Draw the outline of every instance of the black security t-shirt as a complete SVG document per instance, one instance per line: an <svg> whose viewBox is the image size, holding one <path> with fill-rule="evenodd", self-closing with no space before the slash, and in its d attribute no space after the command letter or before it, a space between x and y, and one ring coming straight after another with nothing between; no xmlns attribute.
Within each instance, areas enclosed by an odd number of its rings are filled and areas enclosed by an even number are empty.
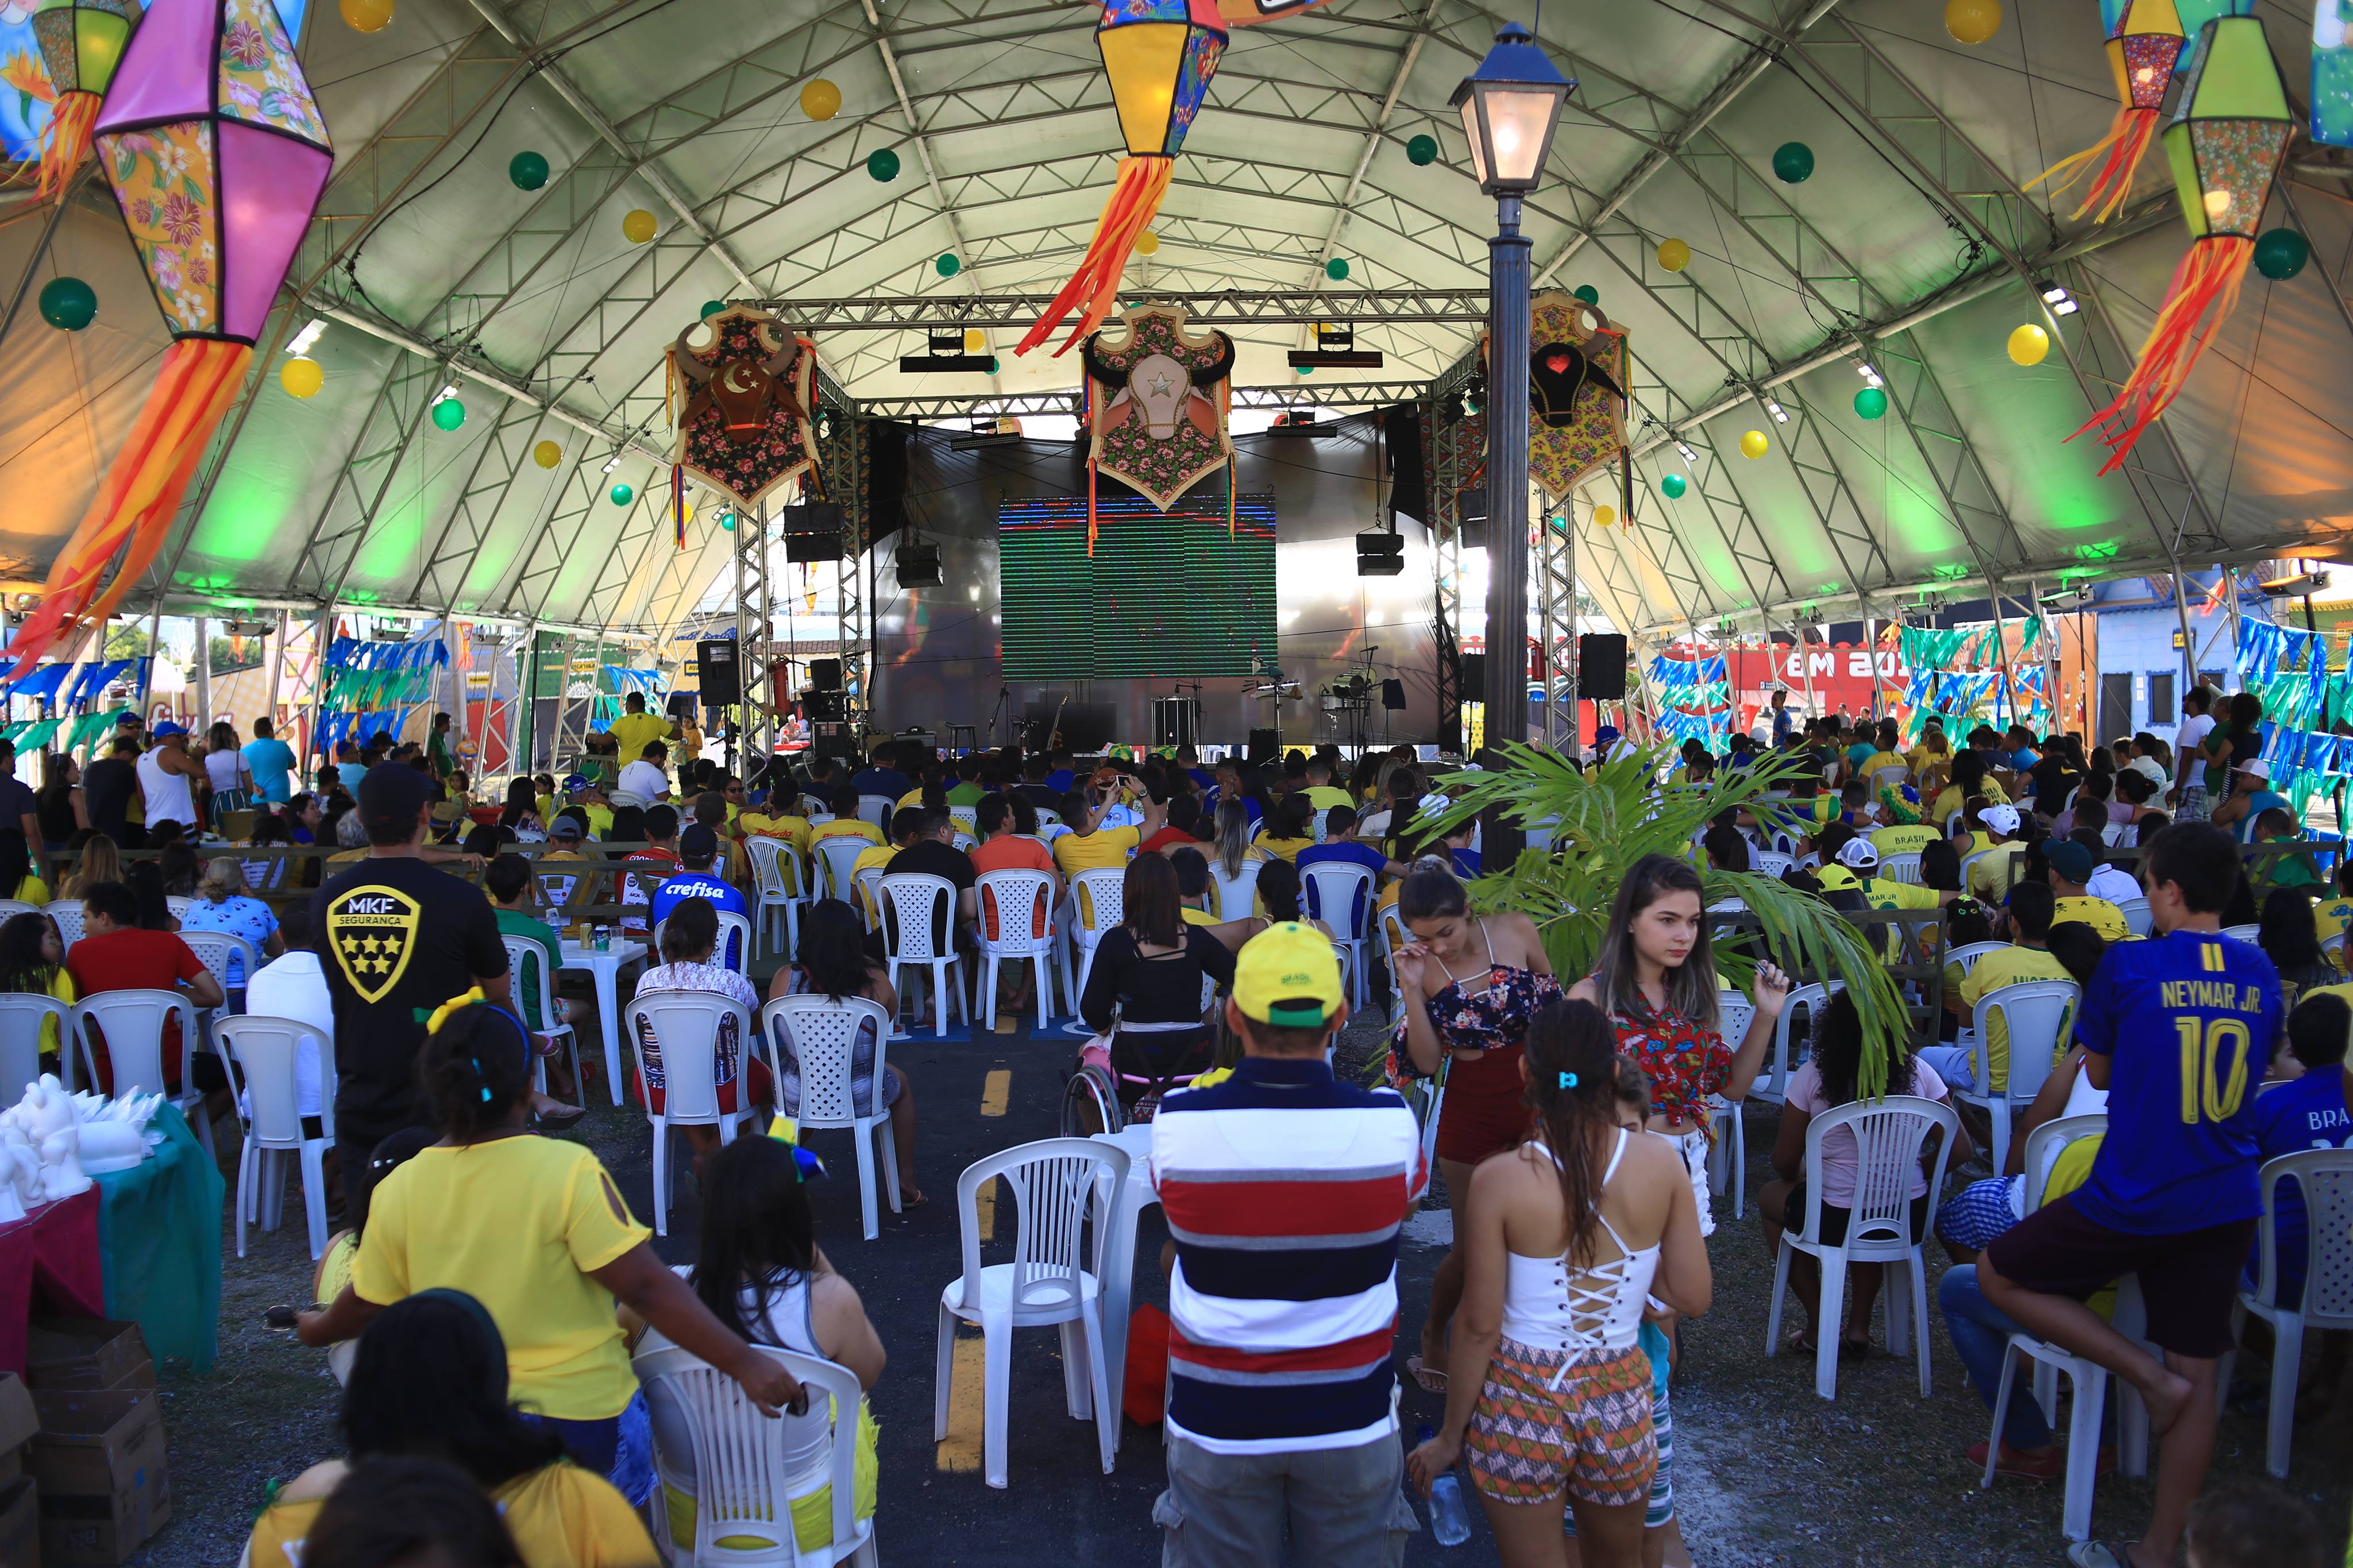
<svg viewBox="0 0 2353 1568"><path fill-rule="evenodd" d="M340 1085L334 1107L339 1138L375 1141L406 1127L429 1126L431 1114L417 1080L417 1058L431 1010L470 989L477 978L503 975L509 965L491 906L478 888L417 858L369 858L332 878L313 896L311 911L335 1017L335 1055Z"/></svg>
<svg viewBox="0 0 2353 1568"><path fill-rule="evenodd" d="M126 813L136 785L135 763L111 756L92 761L84 771L82 786L90 826L122 846L127 838Z"/></svg>

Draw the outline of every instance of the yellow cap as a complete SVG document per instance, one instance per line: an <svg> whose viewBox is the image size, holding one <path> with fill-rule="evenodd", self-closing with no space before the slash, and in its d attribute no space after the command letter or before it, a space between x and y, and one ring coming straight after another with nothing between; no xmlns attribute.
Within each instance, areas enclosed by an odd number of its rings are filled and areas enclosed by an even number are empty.
<svg viewBox="0 0 2353 1568"><path fill-rule="evenodd" d="M1844 866L1834 864L1819 868L1816 873L1819 885L1823 892L1843 890L1861 890L1863 885L1853 871Z"/></svg>
<svg viewBox="0 0 2353 1568"><path fill-rule="evenodd" d="M1336 954L1330 941L1313 927L1292 921L1273 924L1246 943L1238 955L1232 995L1245 1017L1278 1027L1316 1027L1331 1021L1345 998Z"/></svg>

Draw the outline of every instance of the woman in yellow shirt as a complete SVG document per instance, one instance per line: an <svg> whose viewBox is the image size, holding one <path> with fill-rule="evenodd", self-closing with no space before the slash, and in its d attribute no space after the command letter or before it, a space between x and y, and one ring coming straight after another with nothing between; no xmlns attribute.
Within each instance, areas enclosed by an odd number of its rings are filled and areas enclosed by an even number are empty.
<svg viewBox="0 0 2353 1568"><path fill-rule="evenodd" d="M256 1520L248 1550L251 1568L301 1568L305 1544L328 1498L354 1467L378 1458L413 1456L454 1461L496 1504L527 1568L652 1568L659 1560L642 1521L615 1486L566 1459L564 1436L510 1405L508 1352L490 1312L470 1294L438 1288L409 1297L384 1310L360 1338L343 1405L342 1426L351 1458L316 1464L275 1495Z"/></svg>
<svg viewBox="0 0 2353 1568"><path fill-rule="evenodd" d="M615 1309L617 1300L698 1357L734 1377L766 1413L802 1398L798 1381L725 1329L652 1253L649 1231L631 1217L611 1177L587 1148L528 1132L533 1049L522 1020L474 990L437 1010L420 1057L421 1075L442 1139L404 1163L372 1191L351 1282L328 1307L298 1317L301 1342L319 1348L354 1337L392 1303L435 1287L463 1290L485 1307L504 1339L512 1396L564 1439L565 1451L590 1471L611 1478L634 1505L651 1494L652 1479L640 1445L621 1440L625 1424L638 1431L645 1412Z"/></svg>
<svg viewBox="0 0 2353 1568"><path fill-rule="evenodd" d="M1251 845L1251 858L1261 860L1279 858L1287 861L1294 860L1300 850L1313 845L1312 805L1304 795L1285 795L1275 807L1267 826L1261 831Z"/></svg>

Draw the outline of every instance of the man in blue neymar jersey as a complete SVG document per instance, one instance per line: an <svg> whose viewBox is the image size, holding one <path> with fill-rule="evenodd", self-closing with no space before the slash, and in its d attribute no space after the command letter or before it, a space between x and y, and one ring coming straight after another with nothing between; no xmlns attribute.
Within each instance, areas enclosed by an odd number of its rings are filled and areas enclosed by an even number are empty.
<svg viewBox="0 0 2353 1568"><path fill-rule="evenodd" d="M2028 1331L2085 1357L2132 1384L2147 1404L2151 1432L2163 1438L2150 1523L2137 1543L2075 1542L2067 1555L2080 1568L2170 1568L2211 1458L2217 1407L2217 1362L2232 1345L2232 1306L2260 1211L2257 1091L2282 1026L2283 999L2276 970L2257 946L2221 935L2220 914L2241 877L2239 851L2225 830L2202 823L2175 825L2158 836L2144 863L2154 938L2111 945L2084 991L2074 1028L2091 1085L2108 1091L2108 1131L2084 1185L2040 1208L1992 1242L1979 1258L1978 1281L1988 1302ZM2135 1274L2147 1307L2146 1338L2164 1352L2160 1363L2084 1305L2088 1295Z"/></svg>
<svg viewBox="0 0 2353 1568"><path fill-rule="evenodd" d="M649 916L649 927L659 927L679 903L689 897L709 900L714 910L750 918L743 893L712 871L720 847L713 829L697 822L679 833L678 851L681 870L660 883L651 894ZM745 966L741 931L729 931L723 964L742 973Z"/></svg>

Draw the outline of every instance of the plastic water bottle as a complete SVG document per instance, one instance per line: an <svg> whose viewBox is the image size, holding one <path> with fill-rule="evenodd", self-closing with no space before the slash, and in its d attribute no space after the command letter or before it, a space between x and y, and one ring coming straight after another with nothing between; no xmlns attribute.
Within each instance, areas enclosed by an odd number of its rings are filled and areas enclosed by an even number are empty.
<svg viewBox="0 0 2353 1568"><path fill-rule="evenodd" d="M1433 1479L1429 1499L1430 1522L1432 1535L1441 1546L1453 1547L1466 1543L1472 1533L1458 1476L1451 1470ZM1433 1426L1425 1421L1417 1426L1416 1446L1428 1441L1435 1435Z"/></svg>

